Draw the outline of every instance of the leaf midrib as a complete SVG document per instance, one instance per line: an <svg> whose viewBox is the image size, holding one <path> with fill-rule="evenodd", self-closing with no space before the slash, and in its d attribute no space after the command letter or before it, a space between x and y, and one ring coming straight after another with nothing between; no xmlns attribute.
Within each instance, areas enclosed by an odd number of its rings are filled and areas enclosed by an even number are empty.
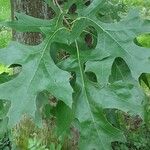
<svg viewBox="0 0 150 150"><path fill-rule="evenodd" d="M39 66L41 63L43 57L47 49L47 48L49 45L51 41L55 36L57 33L58 31L59 33L59 31L64 29L64 27L57 29L52 35L48 37L48 41L46 43L44 49L43 47L43 52L42 49L41 51L39 51L40 54L41 52L42 51L42 53L37 66L35 71L30 81L29 80L29 84L27 88L27 94L30 88L30 86L35 77L38 70Z"/></svg>
<svg viewBox="0 0 150 150"><path fill-rule="evenodd" d="M98 136L101 144L102 144L104 149L105 149L105 147L101 139L100 133L99 132L96 126L96 122L92 113L90 105L88 100L87 91L86 90L84 77L81 63L80 58L80 54L77 41L75 39L76 48L77 52L77 56L80 72L81 78L83 87L81 88L83 88L83 92L85 93L86 102L90 111L89 111L93 122L94 124L94 126L96 130Z"/></svg>
<svg viewBox="0 0 150 150"><path fill-rule="evenodd" d="M90 21L100 28L103 32L107 34L112 40L116 42L119 47L123 50L131 57L133 57L131 53L130 53L123 47L122 47L118 41L106 30L100 25L96 22L90 18L86 17L80 17L78 18L77 18L74 22L81 19L85 19Z"/></svg>

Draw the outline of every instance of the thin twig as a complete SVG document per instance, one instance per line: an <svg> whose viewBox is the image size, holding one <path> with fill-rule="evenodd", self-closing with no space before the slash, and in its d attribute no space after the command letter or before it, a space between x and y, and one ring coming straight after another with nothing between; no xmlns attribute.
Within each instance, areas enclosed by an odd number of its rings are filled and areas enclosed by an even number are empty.
<svg viewBox="0 0 150 150"><path fill-rule="evenodd" d="M63 12L63 11L57 0L55 0L55 3L59 9L62 14Z"/></svg>
<svg viewBox="0 0 150 150"><path fill-rule="evenodd" d="M57 0L53 0L55 4L56 4L59 9L62 15L64 13L62 9ZM63 15L63 19L69 28L70 29L71 28L70 24L64 16Z"/></svg>

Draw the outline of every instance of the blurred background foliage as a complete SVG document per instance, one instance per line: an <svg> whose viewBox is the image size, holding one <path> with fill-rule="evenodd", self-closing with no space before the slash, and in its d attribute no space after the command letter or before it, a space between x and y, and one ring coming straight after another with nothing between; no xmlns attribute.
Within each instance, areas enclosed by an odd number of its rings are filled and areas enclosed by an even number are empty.
<svg viewBox="0 0 150 150"><path fill-rule="evenodd" d="M10 1L8 0L0 0L0 21L4 21L12 19L11 18L11 14ZM2 48L6 47L10 40L11 40L12 34L11 29L5 27L1 27L0 25L0 48ZM4 72L9 73L9 70L11 73L11 69L7 68L8 67L1 64L0 65L0 74L2 74Z"/></svg>
<svg viewBox="0 0 150 150"><path fill-rule="evenodd" d="M10 4L9 0L0 0L0 21L9 20L11 19L11 13ZM3 27L0 27L0 48L5 47L10 40L11 38L11 30L7 28Z"/></svg>

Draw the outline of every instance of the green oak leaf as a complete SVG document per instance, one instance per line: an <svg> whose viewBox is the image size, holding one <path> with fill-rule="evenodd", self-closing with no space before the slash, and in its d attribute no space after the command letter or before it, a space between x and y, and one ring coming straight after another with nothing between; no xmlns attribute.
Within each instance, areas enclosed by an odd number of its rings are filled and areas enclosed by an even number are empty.
<svg viewBox="0 0 150 150"><path fill-rule="evenodd" d="M64 28L59 28L52 33L50 33L40 45L34 46L23 45L16 42L12 42L8 47L0 50L0 63L5 65L18 64L22 66L22 70L18 76L12 80L4 83L0 85L0 99L11 100L11 106L8 113L9 119L9 126L15 125L20 119L22 115L27 113L34 118L36 110L36 98L38 93L46 90L58 99L64 101L64 103L70 107L72 106L72 93L73 91L71 87L69 82L70 74L58 68L53 61L50 55L51 45L53 41L58 40L57 33L59 37L63 32Z"/></svg>
<svg viewBox="0 0 150 150"><path fill-rule="evenodd" d="M58 18L55 18L51 20L41 19L26 15L22 13L17 13L16 11L15 15L17 19L12 21L2 22L0 22L0 26L1 25L8 27L12 27L11 28L21 32L41 32L41 28L45 27L46 28L51 28L51 29L55 27L57 19Z"/></svg>
<svg viewBox="0 0 150 150"><path fill-rule="evenodd" d="M73 25L71 37L71 41L75 41L76 44L70 46L73 52L71 52L67 47L66 50L71 56L67 59L57 64L64 69L70 71L75 72L76 82L74 86L76 93L74 97L75 105L75 110L76 118L79 120L81 129L80 130L80 140L79 145L81 150L89 150L93 149L98 150L106 150L111 149L111 142L116 141L125 141L125 139L122 132L111 125L107 120L105 116L104 109L113 108L127 112L133 115L137 114L143 117L144 115L144 104L142 103L146 98L138 83L138 79L141 74L145 72L150 72L150 53L149 49L137 46L134 42L134 40L138 35L146 32L150 32L150 22L146 20L142 20L139 16L136 10L130 11L128 15L122 20L118 22L112 23L106 23L102 22L96 17L96 13L99 9L98 4L103 4L104 1L97 1L95 0L90 6L81 12L81 16L75 20ZM95 28L97 32L97 44L95 48L89 51L80 46L79 37L84 30L90 26ZM115 67L111 67L117 58L120 58L124 60L123 64L128 64L120 66L118 63ZM94 82L87 75L88 72L93 72L96 76L96 81Z"/></svg>
<svg viewBox="0 0 150 150"><path fill-rule="evenodd" d="M115 60L115 58L119 57L123 58L129 67L134 78L137 80L142 73L147 73L150 71L150 67L149 65L150 61L149 56L150 56L150 52L148 48L141 47L137 46L134 42L134 39L139 35L145 33L150 32L150 25L149 27L150 21L148 20L142 20L139 16L136 10L132 10L125 19L115 23L104 23L100 21L93 16L87 17L82 17L76 20L76 22L74 25L73 34L73 38L78 37L87 26L94 26L98 33L97 46L95 50L96 51L93 51L91 55L95 55L95 60L100 58L96 58L100 56L104 58L105 58L107 53L109 57L108 59L112 62L109 66L111 67L112 63L113 63L112 59ZM102 71L99 68L95 69L99 75L101 74L98 70ZM87 62L88 71L89 69L88 64L94 63L96 62ZM106 61L103 61L105 65Z"/></svg>
<svg viewBox="0 0 150 150"><path fill-rule="evenodd" d="M144 105L142 102L147 98L139 85L138 79L142 73L150 73L150 52L148 48L139 47L139 46L135 44L134 39L141 34L150 32L150 20L142 20L136 10L130 11L126 17L117 22L109 23L105 23L98 17L98 13L104 10L103 6L106 6L106 0L93 0L87 7L84 1L78 1L66 2L64 5L60 5L55 19L49 21L39 19L24 15L18 16L19 19L12 22L2 23L1 24L23 32L42 32L45 38L41 44L34 46L23 45L13 41L8 48L2 49L0 51L0 63L8 66L12 64L18 64L22 66L22 70L15 78L4 83L0 84L0 99L9 100L11 104L8 114L10 126L16 124L20 119L22 115L26 113L34 118L36 112L39 118L40 115L38 113L42 105L39 101L38 105L38 109L36 103L37 95L45 90L49 92L58 99L63 101L63 103L58 103L57 108L62 107L56 113L57 121L60 133L69 128L74 116L78 119L79 123L80 136L79 147L82 150L111 150L111 142L118 141L124 142L125 138L123 132L113 126L106 118L105 109L117 109L133 115L137 114L143 117L144 115ZM87 48L81 36L83 32L88 32L87 29L93 27L96 32L95 36L97 44L91 48ZM65 7L66 12L73 3L77 3L76 19L72 21L68 14L64 11L63 6ZM59 50L68 51L68 56L58 61L57 56ZM74 91L72 103L72 95L73 91L69 82L69 77ZM49 5L53 3L51 0L46 0ZM70 71L74 75L70 79ZM73 102L72 114L70 108ZM66 119L62 120L63 113ZM64 26L68 26L67 30ZM68 119L67 117L67 113L69 113Z"/></svg>
<svg viewBox="0 0 150 150"><path fill-rule="evenodd" d="M129 77L125 74L119 78L120 74L116 73L118 77L116 82L114 78L112 82L104 86L96 82L93 82L86 76L83 64L84 64L86 59L83 59L82 52L80 57L78 50L78 58L72 55L72 58L68 58L68 60L65 60L63 65L64 69L67 69L76 73L76 82L75 89L76 93L74 97L75 105L75 112L76 116L80 123L80 140L79 144L81 149L99 149L97 150L111 149L111 142L116 141L125 141L125 137L121 131L113 127L107 120L104 113L104 109L110 108L115 109L113 108L132 114L139 114L142 118L144 115L144 105L142 105L142 101L146 98L144 94L130 74L130 80L128 79ZM117 66L116 70L120 73L121 69Z"/></svg>

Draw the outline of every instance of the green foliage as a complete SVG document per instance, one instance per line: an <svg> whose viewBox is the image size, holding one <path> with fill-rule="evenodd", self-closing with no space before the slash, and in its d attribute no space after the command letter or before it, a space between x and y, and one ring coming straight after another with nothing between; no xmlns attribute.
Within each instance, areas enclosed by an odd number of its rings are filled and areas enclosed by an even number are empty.
<svg viewBox="0 0 150 150"><path fill-rule="evenodd" d="M10 5L9 1L5 0L0 0L0 21L5 20L10 20ZM11 39L11 30L7 28L4 28L0 26L0 48L6 47L8 43ZM9 70L8 68L3 66L4 65L0 65L0 74L4 72L10 72L7 70Z"/></svg>
<svg viewBox="0 0 150 150"><path fill-rule="evenodd" d="M7 0L0 0L1 7L0 8L0 21L8 19L7 20L11 19L10 18L11 11L10 6L10 2Z"/></svg>
<svg viewBox="0 0 150 150"><path fill-rule="evenodd" d="M9 20L10 20L10 13L11 15L10 9L11 11L10 6L10 2L6 0L0 0L0 21ZM1 48L5 47L10 40L11 38L11 30L7 28L2 28L0 25L0 48Z"/></svg>
<svg viewBox="0 0 150 150"><path fill-rule="evenodd" d="M46 146L41 146L41 142L36 139L29 139L29 144L28 149L33 150L49 150L44 147Z"/></svg>
<svg viewBox="0 0 150 150"><path fill-rule="evenodd" d="M11 30L2 28L1 30L0 28L0 48L6 47L8 43L11 39Z"/></svg>
<svg viewBox="0 0 150 150"><path fill-rule="evenodd" d="M126 141L123 132L118 128L113 126L110 121L106 117L105 110L115 108L131 115L138 115L144 119L144 102L146 97L138 82L141 73L150 73L150 52L148 48L136 45L135 38L143 34L150 32L150 20L143 20L136 9L131 10L122 20L119 16L119 9L115 9L114 5L110 5L107 0L93 0L89 5L79 0L75 0L59 4L57 1L54 5L51 0L47 0L49 5L53 4L56 15L52 20L44 20L35 18L22 14L17 14L18 19L10 22L1 22L1 24L22 32L40 32L44 38L41 44L34 46L24 45L17 42L13 42L6 48L0 49L0 63L9 66L13 64L19 64L22 68L18 74L11 80L0 85L0 99L10 101L11 105L7 113L8 119L8 127L12 129L21 119L24 114L30 115L36 124L40 126L43 118L42 112L46 118L49 114L49 117L53 116L57 127L57 134L61 137L68 133L71 123L80 131L79 149L84 150L107 150L111 149L111 142L117 141L122 142ZM41 141L32 138L29 142L30 149L34 145L36 149L40 147ZM50 95L56 99L55 106L49 107L49 99ZM73 4L78 8L74 12L70 12L70 8ZM114 10L117 12L106 14L105 8L112 8L107 10ZM67 57L58 58L63 49ZM51 148L56 149L52 143ZM42 146L41 149L46 148Z"/></svg>
<svg viewBox="0 0 150 150"><path fill-rule="evenodd" d="M143 46L145 47L149 47L150 49L150 34L145 34L147 35L142 35L137 38L138 42Z"/></svg>
<svg viewBox="0 0 150 150"><path fill-rule="evenodd" d="M35 124L29 117L25 116L24 117L19 124L16 125L14 129L13 127L11 138L13 145L12 144L13 149L22 150L28 150L26 149L33 150L48 150L49 147L55 147L59 150L60 150L60 147L62 147L61 142L62 142L61 139L58 138L54 131L54 127L53 126L49 124L49 127L46 123L44 126L44 128L38 128Z"/></svg>
<svg viewBox="0 0 150 150"><path fill-rule="evenodd" d="M129 6L135 5L133 6L147 7L147 9L150 5L150 1L148 0L123 0L123 2Z"/></svg>
<svg viewBox="0 0 150 150"><path fill-rule="evenodd" d="M124 131L127 138L127 139L126 143L119 143L117 142L113 143L113 147L115 150L119 150L122 149L120 150L136 149L149 150L150 146L149 142L150 136L150 128L145 124L141 124L141 120L137 116L135 117L130 117L126 115L125 117L124 115L125 120L123 120L121 127Z"/></svg>

